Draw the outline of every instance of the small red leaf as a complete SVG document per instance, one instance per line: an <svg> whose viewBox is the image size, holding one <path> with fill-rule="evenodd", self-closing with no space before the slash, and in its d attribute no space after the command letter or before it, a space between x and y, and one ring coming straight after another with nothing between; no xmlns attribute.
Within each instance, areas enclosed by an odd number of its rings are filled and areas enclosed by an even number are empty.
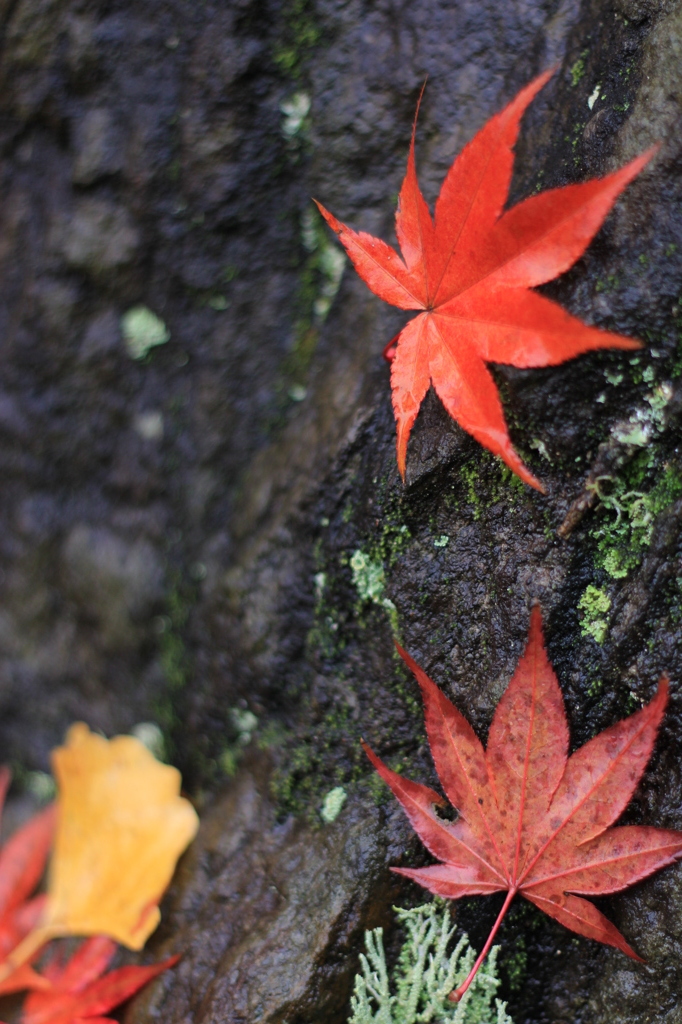
<svg viewBox="0 0 682 1024"><path fill-rule="evenodd" d="M63 968L53 963L45 972L53 986L47 991L34 991L26 997L21 1024L73 1024L80 1020L91 1022L109 1020L104 1015L127 1000L151 980L180 960L178 954L159 963L147 966L125 966L101 977L115 952L116 944L106 937L95 937L85 941Z"/></svg>
<svg viewBox="0 0 682 1024"><path fill-rule="evenodd" d="M56 812L53 805L34 816L13 834L0 851L0 963L2 963L36 926L43 915L45 904L44 895L28 899L43 875L54 833ZM23 990L49 987L49 983L26 964L14 970L10 970L0 983L0 995ZM8 768L0 768L0 812L3 806L11 776Z"/></svg>
<svg viewBox="0 0 682 1024"><path fill-rule="evenodd" d="M85 941L72 956L64 968L58 970L54 978L60 989L76 993L80 992L92 982L99 978L109 965L115 954L117 947L115 942L107 936L96 936Z"/></svg>
<svg viewBox="0 0 682 1024"><path fill-rule="evenodd" d="M503 213L513 168L513 150L523 112L552 75L550 70L525 87L507 107L488 121L454 162L445 179L432 217L417 183L413 131L396 216L396 231L402 258L388 244L363 232L354 232L317 203L329 226L337 233L362 279L381 299L402 309L421 311L383 351L392 362L391 382L397 430L398 469L404 479L408 439L421 404L431 383L450 415L482 444L498 456L528 484L541 490L542 486L525 467L511 445L495 383L484 363L497 362L524 368L554 365L596 348L639 348L638 341L585 325L552 302L529 290L562 274L583 254L619 195L654 155L656 146L608 176L534 195Z"/></svg>

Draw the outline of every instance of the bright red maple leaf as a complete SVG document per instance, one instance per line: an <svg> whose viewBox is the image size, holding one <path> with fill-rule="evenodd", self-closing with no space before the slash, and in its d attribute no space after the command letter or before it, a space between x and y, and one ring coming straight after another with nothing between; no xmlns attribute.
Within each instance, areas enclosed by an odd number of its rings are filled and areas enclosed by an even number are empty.
<svg viewBox="0 0 682 1024"><path fill-rule="evenodd" d="M511 444L497 390L486 362L501 363L523 368L554 365L596 348L639 348L637 341L586 325L553 302L530 289L562 274L581 256L620 193L653 156L656 146L605 178L542 192L503 212L512 173L513 152L522 113L553 72L549 71L534 80L500 113L490 119L449 168L432 216L417 183L414 152L416 119L396 215L396 231L403 258L381 239L348 228L318 203L319 210L340 239L362 279L381 299L403 310L421 310L384 349L391 362L392 401L397 423L397 454L399 470L404 480L409 433L431 382L450 416L533 487L544 489L523 464Z"/></svg>
<svg viewBox="0 0 682 1024"><path fill-rule="evenodd" d="M85 941L63 967L55 958L45 970L44 975L50 986L49 990L32 992L25 998L21 1024L117 1024L106 1017L107 1013L131 997L152 979L179 961L177 955L159 963L147 966L126 966L104 974L116 950L116 943L107 937L94 937Z"/></svg>
<svg viewBox="0 0 682 1024"><path fill-rule="evenodd" d="M44 908L45 896L30 898L44 872L55 829L55 806L51 805L34 816L13 834L0 851L0 962L1 964L37 924ZM28 988L41 988L48 984L26 963L7 977L0 985L0 995ZM0 770L0 811L1 813L11 776L7 768L3 766Z"/></svg>
<svg viewBox="0 0 682 1024"><path fill-rule="evenodd" d="M506 891L507 896L487 941L468 978L450 998L461 998L479 967L515 894L520 894L567 927L583 936L614 946L635 959L640 959L613 925L584 896L614 893L640 880L682 856L682 832L643 826L610 827L628 804L649 760L668 697L668 682L664 677L653 700L639 711L603 731L568 757L569 735L561 691L544 649L540 610L533 609L528 644L515 673L496 709L485 750L468 722L404 650L397 649L415 675L422 691L429 744L443 789L460 816L453 823L436 813L446 802L438 793L392 772L365 744L366 752L382 778L389 784L426 848L443 863L419 869L393 868L438 895L449 898Z"/></svg>

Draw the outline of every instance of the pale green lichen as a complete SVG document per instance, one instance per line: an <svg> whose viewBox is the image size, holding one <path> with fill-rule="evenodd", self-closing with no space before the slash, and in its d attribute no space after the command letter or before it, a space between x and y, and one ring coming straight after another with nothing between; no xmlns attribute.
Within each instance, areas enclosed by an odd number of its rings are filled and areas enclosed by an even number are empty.
<svg viewBox="0 0 682 1024"><path fill-rule="evenodd" d="M450 539L448 535L443 534L437 538L433 541L434 547L441 548L446 547Z"/></svg>
<svg viewBox="0 0 682 1024"><path fill-rule="evenodd" d="M317 297L314 303L313 310L316 316L321 322L325 319L330 309L339 287L345 266L346 258L343 252L335 245L329 243L320 247L318 254L318 266L322 276L322 283Z"/></svg>
<svg viewBox="0 0 682 1024"><path fill-rule="evenodd" d="M484 965L459 1003L455 1004L448 1000L449 993L466 979L476 957L466 935L461 936L452 951L448 952L456 929L450 926L450 910L435 902L410 910L396 908L396 912L408 935L390 980L383 945L383 930L379 928L365 932L366 954L361 954L361 973L356 975L353 995L351 999L352 1013L349 1024L465 1024L514 1024L506 1011L506 1004L495 998L499 982L496 963L499 947L494 947Z"/></svg>
<svg viewBox="0 0 682 1024"><path fill-rule="evenodd" d="M347 799L347 793L343 787L339 786L329 791L324 798L320 812L320 816L325 824L329 824L333 823L339 815Z"/></svg>
<svg viewBox="0 0 682 1024"><path fill-rule="evenodd" d="M600 507L607 516L590 533L597 540L596 564L614 578L625 578L641 561L643 551L651 544L656 517L682 494L682 475L675 467L666 466L656 482L647 489L630 489L630 481L608 476L599 477L592 486L600 501ZM636 472L630 475L636 479ZM645 482L638 487L646 487Z"/></svg>
<svg viewBox="0 0 682 1024"><path fill-rule="evenodd" d="M160 727L155 722L139 722L131 730L131 734L141 742L150 752L156 758L160 761L165 761L167 756L166 746L164 736Z"/></svg>
<svg viewBox="0 0 682 1024"><path fill-rule="evenodd" d="M294 94L280 103L280 110L283 115L282 132L286 139L293 140L305 127L307 118L310 111L311 103L310 95L301 91Z"/></svg>
<svg viewBox="0 0 682 1024"><path fill-rule="evenodd" d="M236 740L227 743L217 758L218 767L227 777L232 777L236 774L244 749L250 742L258 726L258 717L249 710L238 707L229 708L229 715L233 728L237 734Z"/></svg>
<svg viewBox="0 0 682 1024"><path fill-rule="evenodd" d="M389 618L393 634L398 635L398 621L396 605L389 599L384 597L385 581L385 574L383 564L379 561L373 561L368 554L359 549L353 553L350 560L353 582L362 601L374 603L385 610Z"/></svg>
<svg viewBox="0 0 682 1024"><path fill-rule="evenodd" d="M294 327L293 346L283 368L287 395L294 401L301 401L306 397L307 389L305 384L310 363L318 341L320 329L328 314L340 286L346 262L345 254L337 244L331 240L320 216L314 208L308 207L301 216L301 243L307 254L300 271L297 301L298 314Z"/></svg>
<svg viewBox="0 0 682 1024"><path fill-rule="evenodd" d="M359 549L351 555L350 564L353 576L353 581L361 600L381 604L383 600L383 595L385 584L385 575L383 565L379 562L373 562L366 553Z"/></svg>
<svg viewBox="0 0 682 1024"><path fill-rule="evenodd" d="M582 613L581 622L581 630L583 635L590 636L600 645L604 642L608 628L608 621L606 617L611 607L611 600L604 590L590 584L585 590L577 604Z"/></svg>
<svg viewBox="0 0 682 1024"><path fill-rule="evenodd" d="M656 466L656 454L653 443L666 426L666 408L672 396L672 384L663 381L643 397L645 404L635 409L626 421L617 423L611 433L613 441L631 448L630 462L622 477L603 475L588 484L599 500L598 509L604 513L597 526L590 530L591 536L597 540L596 564L614 578L624 578L640 563L643 550L650 545L656 517L674 500L682 494L682 476L678 469L668 465L652 484L652 471ZM630 361L642 381L653 384L656 370L650 365L639 371L639 356ZM611 376L607 373L607 380L612 384L620 383L623 375Z"/></svg>
<svg viewBox="0 0 682 1024"><path fill-rule="evenodd" d="M598 82L587 101L588 109L592 110L595 104L599 97L601 86Z"/></svg>
<svg viewBox="0 0 682 1024"><path fill-rule="evenodd" d="M643 448L647 446L651 441L663 428L665 424L665 409L672 396L672 387L670 383L664 382L658 386L649 394L644 399L648 407L643 406L635 409L626 423L618 423L612 432L613 437L617 442ZM648 383L652 383L652 374L647 372L653 368L647 367L641 374L641 379Z"/></svg>
<svg viewBox="0 0 682 1024"><path fill-rule="evenodd" d="M616 425L612 432L613 439L622 444L627 444L642 448L646 447L663 427L664 417L663 411L672 393L671 385L662 385L644 398L649 408L643 406L635 409L627 421ZM644 375L649 367L638 373L641 380L645 380Z"/></svg>
<svg viewBox="0 0 682 1024"><path fill-rule="evenodd" d="M258 724L258 718L249 710L235 707L230 710L230 716L232 723L238 734L239 742L246 746L250 741L253 733L256 729Z"/></svg>
<svg viewBox="0 0 682 1024"><path fill-rule="evenodd" d="M543 458L551 464L553 460L550 455L544 442L540 439L534 439L529 442L529 446L537 451L541 456Z"/></svg>
<svg viewBox="0 0 682 1024"><path fill-rule="evenodd" d="M321 280L318 286L317 294L313 302L313 313L320 323L324 321L339 288L346 262L346 256L339 246L332 242L325 231L321 218L311 206L304 211L301 221L301 239L304 247L310 255L309 263L319 273Z"/></svg>
<svg viewBox="0 0 682 1024"><path fill-rule="evenodd" d="M57 793L56 784L53 778L50 774L37 770L26 772L25 781L25 789L41 804L45 804L55 799Z"/></svg>
<svg viewBox="0 0 682 1024"><path fill-rule="evenodd" d="M145 357L152 348L165 344L170 338L170 332L162 320L144 305L138 305L128 310L121 319L121 329L128 354L134 359L139 360Z"/></svg>
<svg viewBox="0 0 682 1024"><path fill-rule="evenodd" d="M162 413L158 410L150 410L145 412L140 413L133 417L132 424L134 430L143 440L152 441L159 441L163 439L164 433L164 418Z"/></svg>

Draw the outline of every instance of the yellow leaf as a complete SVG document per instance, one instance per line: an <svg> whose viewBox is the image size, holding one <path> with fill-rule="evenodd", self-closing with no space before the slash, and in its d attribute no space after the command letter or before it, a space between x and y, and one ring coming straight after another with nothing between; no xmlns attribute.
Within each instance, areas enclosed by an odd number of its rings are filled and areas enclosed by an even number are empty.
<svg viewBox="0 0 682 1024"><path fill-rule="evenodd" d="M46 911L40 926L21 943L5 963L14 969L50 938L69 935L107 935L131 949L140 949L161 918L157 905L170 881L177 860L197 832L198 818L190 803L179 795L181 778L177 769L159 763L140 741L130 736L119 736L109 741L89 731L82 722L70 727L65 745L53 751L53 768L58 784L58 824L49 875Z"/></svg>

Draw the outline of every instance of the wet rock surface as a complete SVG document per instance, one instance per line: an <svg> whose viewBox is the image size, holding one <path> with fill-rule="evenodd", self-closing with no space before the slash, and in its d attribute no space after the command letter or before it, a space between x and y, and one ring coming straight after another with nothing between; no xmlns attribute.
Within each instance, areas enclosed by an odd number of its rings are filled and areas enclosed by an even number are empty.
<svg viewBox="0 0 682 1024"><path fill-rule="evenodd" d="M421 856L369 775L357 742L363 734L394 767L433 783L416 690L393 653L394 632L484 733L523 646L531 601L541 601L576 745L648 699L662 670L671 675L673 696L657 752L626 820L682 828L680 672L680 310L680 3L673 0L542 0L385 3L346 2L85 4L78 0L19 0L1 9L0 178L0 467L0 732L5 758L23 769L47 769L49 752L75 717L111 733L156 720L190 788L207 802L202 837L184 862L155 948L186 950L182 965L130 1011L136 1020L344 1021L362 928L390 920L389 902L421 899L409 884L393 889L388 864ZM310 210L312 194L345 220L389 239L416 99L428 74L418 133L418 167L431 202L452 159L480 125L537 72L554 63L559 70L524 118L510 200L611 170L658 139L663 145L653 165L628 189L583 260L543 291L588 321L644 340L643 354L597 353L543 372L494 367L514 443L547 488L546 497L522 488L446 416L430 394L409 443L407 486L397 478L388 375L380 350L404 322L340 264L336 248ZM680 977L680 869L673 868L604 905L649 964L633 965L519 905L502 928L502 975L515 1022L674 1022ZM140 304L159 318L171 338L144 351L126 342L120 318ZM494 899L462 905L458 919L480 945L497 911ZM320 826L323 796L340 784L350 796L336 823ZM254 741L263 752L226 781L245 748L244 712L257 716ZM590 586L601 592L601 605L584 602Z"/></svg>
<svg viewBox="0 0 682 1024"><path fill-rule="evenodd" d="M345 1021L349 991L357 964L357 947L362 943L364 928L382 925L390 921L390 904L398 888L384 870L387 857L399 858L408 832L399 816L354 802L334 824L306 824L289 819L280 823L268 791L267 772L256 763L242 771L226 794L218 799L204 817L200 834L183 864L169 901L163 928L154 941L157 949L185 949L176 978L137 1002L126 1018L130 1023L159 1017L169 1021L257 1021L312 1020Z"/></svg>

